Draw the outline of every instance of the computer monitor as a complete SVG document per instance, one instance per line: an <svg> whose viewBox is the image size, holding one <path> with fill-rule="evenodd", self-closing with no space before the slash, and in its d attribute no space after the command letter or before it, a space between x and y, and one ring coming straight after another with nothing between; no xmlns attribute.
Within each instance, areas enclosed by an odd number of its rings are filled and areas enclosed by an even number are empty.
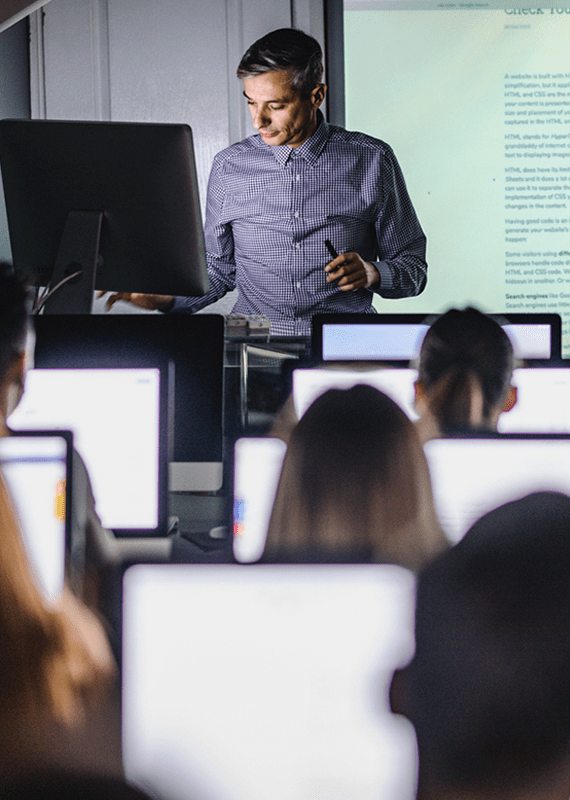
<svg viewBox="0 0 570 800"><path fill-rule="evenodd" d="M47 599L56 601L63 588L65 573L66 556L70 548L70 523L71 505L70 501L72 442L72 434L68 431L36 431L16 431L9 436L0 438L0 470L13 501L30 567L38 586Z"/></svg>
<svg viewBox="0 0 570 800"><path fill-rule="evenodd" d="M417 314L347 314L314 315L312 326L312 356L314 360L329 361L368 361L372 360L408 362L418 357L422 341L429 327L435 319L435 315ZM512 342L516 357L522 360L557 360L561 358L561 320L559 314L522 314L489 315L503 325Z"/></svg>
<svg viewBox="0 0 570 800"><path fill-rule="evenodd" d="M424 451L428 462L436 511L445 533L452 543L458 542L477 519L492 509L536 491L556 491L570 494L570 435L566 434L493 434L434 439L424 444Z"/></svg>
<svg viewBox="0 0 570 800"><path fill-rule="evenodd" d="M208 280L191 129L188 125L174 124L28 120L0 120L0 159L14 267L18 273L29 276L38 287L68 280L47 302L44 310L54 313L90 313L94 287L101 290L201 296L208 290ZM83 270L75 279L66 280L78 270Z"/></svg>
<svg viewBox="0 0 570 800"><path fill-rule="evenodd" d="M20 404L7 420L12 430L45 429L64 429L73 431L75 445L89 472L97 511L104 527L114 530L118 535L165 535L167 526L167 449L168 389L165 367L125 368L32 369L26 375L26 390Z"/></svg>
<svg viewBox="0 0 570 800"><path fill-rule="evenodd" d="M36 330L35 364L38 369L61 369L87 367L147 366L169 360L173 365L173 409L172 446L169 453L169 490L174 491L217 491L223 483L223 403L224 317L216 314L173 314L143 315L42 315L35 318Z"/></svg>
<svg viewBox="0 0 570 800"><path fill-rule="evenodd" d="M185 800L212 798L223 800L311 800L318 798L357 798L361 800L413 800L417 764L415 736L410 722L389 712L388 689L393 669L404 665L413 654L414 579L411 573L394 565L167 565L134 565L125 574L123 600L123 750L126 778L157 796Z"/></svg>
<svg viewBox="0 0 570 800"><path fill-rule="evenodd" d="M497 426L499 432L556 433L570 433L570 366L519 367L513 371L512 382L517 389L517 401L509 411L500 415ZM414 404L415 393L414 384L417 378L417 369L401 367L385 367L370 369L326 366L314 367L295 366L291 372L291 386L294 410L299 420L315 399L329 389L336 388L346 389L358 383L368 384L385 393L399 405L413 421L419 419Z"/></svg>
<svg viewBox="0 0 570 800"><path fill-rule="evenodd" d="M233 493L233 553L236 560L242 563L250 563L259 560L263 553L270 519L283 461L287 447L283 440L272 437L241 437L236 442L234 448Z"/></svg>
<svg viewBox="0 0 570 800"><path fill-rule="evenodd" d="M405 367L382 367L371 369L362 369L346 367L341 368L322 366L297 367L293 368L291 377L293 406L297 419L301 418L312 403L321 395L329 389L348 389L358 384L370 385L386 394L400 406L412 420L418 420L418 415L414 406L414 386L417 376L417 369Z"/></svg>

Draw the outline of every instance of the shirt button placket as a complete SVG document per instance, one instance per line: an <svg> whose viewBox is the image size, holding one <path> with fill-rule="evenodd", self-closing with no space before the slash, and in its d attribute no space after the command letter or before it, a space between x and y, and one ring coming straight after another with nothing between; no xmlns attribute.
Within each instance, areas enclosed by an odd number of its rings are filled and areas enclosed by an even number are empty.
<svg viewBox="0 0 570 800"><path fill-rule="evenodd" d="M293 262L292 283L295 290L300 290L302 285L301 281L297 279L302 272L303 254L302 242L300 241L302 234L302 227L299 223L300 217L300 209L302 206L301 176L300 163L295 159L293 163L292 199L291 208L293 211L293 223L292 227L293 231ZM296 308L300 307L299 302L295 303Z"/></svg>

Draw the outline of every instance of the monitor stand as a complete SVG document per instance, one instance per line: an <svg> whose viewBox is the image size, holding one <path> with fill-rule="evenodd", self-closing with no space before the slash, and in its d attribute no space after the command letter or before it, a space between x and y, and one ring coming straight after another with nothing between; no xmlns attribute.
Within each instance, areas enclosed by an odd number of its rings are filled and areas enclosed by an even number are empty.
<svg viewBox="0 0 570 800"><path fill-rule="evenodd" d="M67 217L50 283L50 289L53 293L44 301L44 314L90 314L92 309L96 270L98 265L100 232L103 212L91 211L70 211ZM75 277L69 277L79 272Z"/></svg>

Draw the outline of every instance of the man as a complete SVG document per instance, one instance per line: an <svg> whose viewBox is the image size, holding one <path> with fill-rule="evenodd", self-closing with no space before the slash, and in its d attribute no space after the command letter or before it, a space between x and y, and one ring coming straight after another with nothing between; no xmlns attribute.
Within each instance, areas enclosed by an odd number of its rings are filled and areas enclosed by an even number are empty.
<svg viewBox="0 0 570 800"><path fill-rule="evenodd" d="M567 800L570 795L570 674L570 497L544 491L506 505L486 515L474 525L461 542L428 566L418 579L416 617L416 653L410 665L394 675L391 693L393 711L406 714L416 727L419 755L418 800Z"/></svg>
<svg viewBox="0 0 570 800"><path fill-rule="evenodd" d="M118 293L109 297L108 306L123 298L143 307L175 312L195 312L237 287L240 295L233 311L245 314L265 314L271 321L273 333L279 335L309 335L313 314L348 311L371 313L374 292L387 299L418 295L426 284L425 238L410 201L399 165L389 145L361 133L352 133L326 123L320 111L326 92L323 77L322 51L315 39L295 29L278 29L256 41L244 55L237 70L257 134L223 150L214 159L207 194L205 236L211 290L202 299Z"/></svg>

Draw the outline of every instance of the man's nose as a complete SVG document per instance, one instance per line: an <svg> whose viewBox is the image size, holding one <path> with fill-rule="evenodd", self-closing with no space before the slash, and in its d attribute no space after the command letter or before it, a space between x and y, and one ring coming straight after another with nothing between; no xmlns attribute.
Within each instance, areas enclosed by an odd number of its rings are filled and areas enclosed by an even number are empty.
<svg viewBox="0 0 570 800"><path fill-rule="evenodd" d="M269 122L269 118L266 112L262 109L252 109L253 127L257 130L266 127Z"/></svg>

